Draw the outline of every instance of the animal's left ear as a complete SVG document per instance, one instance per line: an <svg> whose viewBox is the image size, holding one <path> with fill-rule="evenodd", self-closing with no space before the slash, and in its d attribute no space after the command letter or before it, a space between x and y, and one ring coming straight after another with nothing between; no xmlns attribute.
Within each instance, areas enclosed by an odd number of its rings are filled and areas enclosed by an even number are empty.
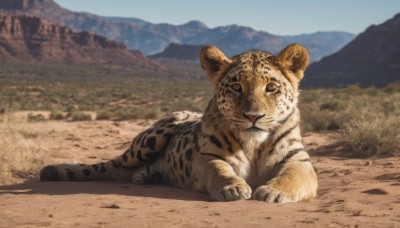
<svg viewBox="0 0 400 228"><path fill-rule="evenodd" d="M292 44L281 51L279 55L278 54L278 59L280 68L284 71L287 77L291 77L291 74L295 76L297 79L297 81L299 81L303 78L304 72L308 65L310 60L310 57L308 52L306 48L301 45L297 44Z"/></svg>

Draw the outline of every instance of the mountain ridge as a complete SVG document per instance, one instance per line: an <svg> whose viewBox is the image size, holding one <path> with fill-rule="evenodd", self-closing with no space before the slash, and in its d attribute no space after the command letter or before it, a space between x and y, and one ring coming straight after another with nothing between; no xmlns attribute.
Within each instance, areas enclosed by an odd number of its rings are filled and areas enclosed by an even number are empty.
<svg viewBox="0 0 400 228"><path fill-rule="evenodd" d="M326 57L315 63L311 64L307 71L302 84L304 88L311 87L342 87L348 84L358 84L363 87L370 86L383 86L391 82L400 81L400 50L400 14L400 13L379 25L373 25L367 28L364 32L359 34L356 38L336 53Z"/></svg>
<svg viewBox="0 0 400 228"><path fill-rule="evenodd" d="M229 55L237 54L249 49L261 49L274 53L278 52L286 46L292 43L301 43L309 49L312 57L312 61L318 60L322 57L332 53L338 50L350 41L354 36L353 34L342 32L340 34L333 32L331 37L325 38L315 34L314 39L310 42L297 42L302 38L295 36L280 36L261 31L257 31L252 28L244 26L234 25L223 26L211 28L199 21L190 21L181 25L173 25L165 23L157 24L153 24L137 18L103 17L88 13L80 12L74 12L63 8L52 0L2 0L0 3L0 10L15 12L26 13L41 17L75 29L92 32L123 43L130 49L134 49L139 50L145 54L150 55L162 52L170 43L201 45L208 43L217 45Z"/></svg>

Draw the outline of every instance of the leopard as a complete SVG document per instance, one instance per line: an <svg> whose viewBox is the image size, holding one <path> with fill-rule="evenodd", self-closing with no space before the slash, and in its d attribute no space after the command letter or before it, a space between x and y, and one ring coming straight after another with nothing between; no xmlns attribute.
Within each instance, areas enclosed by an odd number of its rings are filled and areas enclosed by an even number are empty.
<svg viewBox="0 0 400 228"><path fill-rule="evenodd" d="M200 50L200 64L212 85L214 92L203 114L189 111L174 112L157 121L150 127L137 135L124 153L110 160L94 164L55 164L45 166L40 172L40 181L88 181L111 180L130 180L135 184L152 184L161 183L168 184L181 188L191 188L208 194L213 201L257 200L272 203L285 203L309 200L316 197L318 182L314 166L304 146L300 129L300 113L298 107L300 91L300 82L310 61L310 55L306 48L299 44L293 44L286 47L277 56L263 50L250 50L229 58L217 46L205 45Z"/></svg>

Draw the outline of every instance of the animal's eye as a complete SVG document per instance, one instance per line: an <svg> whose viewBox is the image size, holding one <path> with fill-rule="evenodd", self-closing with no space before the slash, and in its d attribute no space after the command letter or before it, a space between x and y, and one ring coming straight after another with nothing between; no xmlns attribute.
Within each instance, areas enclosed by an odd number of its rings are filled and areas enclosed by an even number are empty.
<svg viewBox="0 0 400 228"><path fill-rule="evenodd" d="M235 83L231 85L232 90L234 90L236 92L241 92L242 91L242 87L240 83Z"/></svg>
<svg viewBox="0 0 400 228"><path fill-rule="evenodd" d="M266 85L266 92L268 92L272 93L277 91L278 90L278 86L277 85L273 83L270 83Z"/></svg>

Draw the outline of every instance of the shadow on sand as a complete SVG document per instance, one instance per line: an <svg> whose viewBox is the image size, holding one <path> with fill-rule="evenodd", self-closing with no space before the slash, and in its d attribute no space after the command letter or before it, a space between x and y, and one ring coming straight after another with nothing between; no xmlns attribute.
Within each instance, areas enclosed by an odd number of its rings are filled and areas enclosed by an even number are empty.
<svg viewBox="0 0 400 228"><path fill-rule="evenodd" d="M28 182L21 184L0 186L0 196L5 194L24 195L30 195L34 194L43 195L63 195L86 194L109 195L120 195L142 197L149 197L165 199L170 199L190 201L210 201L210 197L206 194L190 189L184 189L163 185L135 185L130 183L112 182L48 182L28 181Z"/></svg>

